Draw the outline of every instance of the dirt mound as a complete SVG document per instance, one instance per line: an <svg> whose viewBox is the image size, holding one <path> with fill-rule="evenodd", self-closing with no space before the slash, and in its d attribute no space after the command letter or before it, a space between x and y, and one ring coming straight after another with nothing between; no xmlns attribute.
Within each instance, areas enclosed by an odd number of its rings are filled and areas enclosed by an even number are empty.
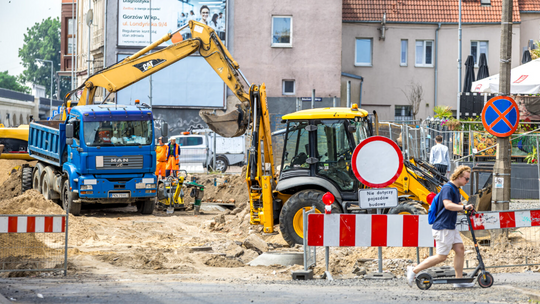
<svg viewBox="0 0 540 304"><path fill-rule="evenodd" d="M245 175L214 175L196 174L188 176L187 181L192 181L194 177L197 183L204 185L204 195L203 202L213 202L220 201L228 204L232 198L236 204L241 204L249 201L249 196L245 179ZM189 193L186 193L185 197L187 202L192 202L193 198L189 197Z"/></svg>
<svg viewBox="0 0 540 304"><path fill-rule="evenodd" d="M13 169L8 176L8 178L4 181L0 187L0 200L10 199L17 196L21 194L21 175L22 173L20 168L18 169Z"/></svg>
<svg viewBox="0 0 540 304"><path fill-rule="evenodd" d="M49 200L46 200L38 191L34 190L29 190L23 194L12 198L0 201L0 214L65 214L64 210L57 204Z"/></svg>
<svg viewBox="0 0 540 304"><path fill-rule="evenodd" d="M12 171L15 167L20 166L23 164L28 164L33 165L37 163L37 161L31 161L11 159L0 159L0 184L4 183L9 177Z"/></svg>
<svg viewBox="0 0 540 304"><path fill-rule="evenodd" d="M229 258L222 256L215 256L208 259L205 263L205 264L211 267L223 267L228 268L243 267L245 263L243 263L238 260L234 258Z"/></svg>

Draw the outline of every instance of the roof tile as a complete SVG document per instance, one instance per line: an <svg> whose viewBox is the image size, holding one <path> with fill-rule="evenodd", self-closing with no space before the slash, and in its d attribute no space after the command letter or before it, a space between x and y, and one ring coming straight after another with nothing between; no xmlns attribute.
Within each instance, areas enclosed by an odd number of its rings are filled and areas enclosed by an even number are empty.
<svg viewBox="0 0 540 304"><path fill-rule="evenodd" d="M458 0L343 0L343 10L342 17L345 22L349 21L353 22L364 21L381 21L385 11L387 22L401 22L458 23L459 13L459 4ZM502 0L491 0L491 6L484 6L480 5L480 0L462 0L462 23L497 23L501 21ZM540 10L540 0L513 0L513 22L521 22L519 12L526 6L527 10Z"/></svg>
<svg viewBox="0 0 540 304"><path fill-rule="evenodd" d="M535 11L540 12L540 1L538 0L518 0L519 4L519 10L522 11Z"/></svg>

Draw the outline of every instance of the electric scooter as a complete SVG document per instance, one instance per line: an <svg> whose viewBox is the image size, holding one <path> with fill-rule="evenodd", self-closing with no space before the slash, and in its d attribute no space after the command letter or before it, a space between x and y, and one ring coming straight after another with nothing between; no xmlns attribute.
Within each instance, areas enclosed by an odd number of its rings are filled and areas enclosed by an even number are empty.
<svg viewBox="0 0 540 304"><path fill-rule="evenodd" d="M474 244L475 249L477 254L478 264L477 268L472 272L470 276L466 276L462 278L448 277L434 278L428 273L423 273L419 274L416 278L416 285L422 290L426 290L430 288L434 284L444 284L465 283L469 283L473 282L476 276L478 276L478 284L483 288L488 288L492 286L494 282L493 276L485 270L485 266L483 262L475 235L472 223L471 218L476 213L474 209L472 210L465 210L465 213Z"/></svg>

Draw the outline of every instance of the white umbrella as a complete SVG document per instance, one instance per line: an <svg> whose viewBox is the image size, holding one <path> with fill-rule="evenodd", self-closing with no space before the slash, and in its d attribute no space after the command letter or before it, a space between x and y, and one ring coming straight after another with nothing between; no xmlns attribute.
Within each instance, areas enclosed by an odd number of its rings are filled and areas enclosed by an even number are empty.
<svg viewBox="0 0 540 304"><path fill-rule="evenodd" d="M511 94L536 94L540 93L540 59L536 59L525 64L523 64L511 70ZM499 93L499 74L497 74L472 83L471 92L490 93Z"/></svg>

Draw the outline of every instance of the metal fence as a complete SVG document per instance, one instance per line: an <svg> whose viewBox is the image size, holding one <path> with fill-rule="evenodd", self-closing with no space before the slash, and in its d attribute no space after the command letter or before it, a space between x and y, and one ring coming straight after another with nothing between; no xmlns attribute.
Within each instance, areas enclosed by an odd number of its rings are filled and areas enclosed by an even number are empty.
<svg viewBox="0 0 540 304"><path fill-rule="evenodd" d="M25 271L63 271L66 276L67 268L67 226L66 215L0 215L0 272Z"/></svg>

